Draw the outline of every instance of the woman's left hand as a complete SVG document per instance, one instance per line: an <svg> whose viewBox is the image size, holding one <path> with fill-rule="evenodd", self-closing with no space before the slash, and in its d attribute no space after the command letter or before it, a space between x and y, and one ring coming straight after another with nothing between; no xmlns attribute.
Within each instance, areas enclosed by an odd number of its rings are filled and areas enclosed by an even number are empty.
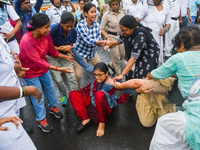
<svg viewBox="0 0 200 150"><path fill-rule="evenodd" d="M25 77L26 71L30 69L29 68L25 68L20 65L19 63L15 63L15 64L14 68L18 78L22 78Z"/></svg>

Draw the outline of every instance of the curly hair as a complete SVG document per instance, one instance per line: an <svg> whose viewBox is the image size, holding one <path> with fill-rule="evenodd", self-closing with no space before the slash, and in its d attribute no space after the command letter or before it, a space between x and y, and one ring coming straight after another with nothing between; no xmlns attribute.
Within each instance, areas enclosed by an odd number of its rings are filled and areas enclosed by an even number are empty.
<svg viewBox="0 0 200 150"><path fill-rule="evenodd" d="M187 50L188 50L192 47L198 45L200 45L200 29L196 26L188 26L183 28L182 28L179 33L175 36L174 43L175 47L180 48L182 43L184 44L184 48Z"/></svg>

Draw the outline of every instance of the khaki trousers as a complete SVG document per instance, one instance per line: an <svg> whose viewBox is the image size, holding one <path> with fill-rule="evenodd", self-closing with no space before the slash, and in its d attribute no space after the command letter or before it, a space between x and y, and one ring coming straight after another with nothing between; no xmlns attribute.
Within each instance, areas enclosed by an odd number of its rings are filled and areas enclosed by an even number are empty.
<svg viewBox="0 0 200 150"><path fill-rule="evenodd" d="M154 125L157 120L157 119L166 114L171 112L175 112L176 108L175 104L170 103L166 97L168 93L171 89L173 85L174 80L169 82L173 83L166 86L165 86L162 84L157 80L147 80L145 84L150 84L150 89L154 89L152 94L144 94L138 95L136 103L136 108L141 124L146 127L150 127ZM170 80L169 78L168 80Z"/></svg>
<svg viewBox="0 0 200 150"><path fill-rule="evenodd" d="M76 61L74 64L74 69L77 80L78 85L81 90L81 84L82 70L82 66L80 66ZM101 62L100 61L99 57L96 51L95 54L95 55L93 59L89 60L89 62L91 62L94 67L97 63Z"/></svg>
<svg viewBox="0 0 200 150"><path fill-rule="evenodd" d="M50 64L54 66L66 67L70 68L73 72L74 71L74 67L73 62L70 61L63 58L55 58L51 56L47 55L47 59ZM56 83L58 88L62 95L67 95L67 93L65 85L60 71L50 70L53 78L54 79ZM75 73L65 73L67 77L68 83L72 91L73 90L79 90L79 89L75 75Z"/></svg>

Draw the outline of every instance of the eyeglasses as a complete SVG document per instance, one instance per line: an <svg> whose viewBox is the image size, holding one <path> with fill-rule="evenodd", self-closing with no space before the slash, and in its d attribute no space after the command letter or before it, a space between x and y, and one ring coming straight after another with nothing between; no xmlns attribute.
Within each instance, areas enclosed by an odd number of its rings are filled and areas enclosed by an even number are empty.
<svg viewBox="0 0 200 150"><path fill-rule="evenodd" d="M105 74L94 74L94 77L96 77L100 78Z"/></svg>
<svg viewBox="0 0 200 150"><path fill-rule="evenodd" d="M121 34L123 31L123 33L127 31L128 29L128 28L125 30L121 30Z"/></svg>

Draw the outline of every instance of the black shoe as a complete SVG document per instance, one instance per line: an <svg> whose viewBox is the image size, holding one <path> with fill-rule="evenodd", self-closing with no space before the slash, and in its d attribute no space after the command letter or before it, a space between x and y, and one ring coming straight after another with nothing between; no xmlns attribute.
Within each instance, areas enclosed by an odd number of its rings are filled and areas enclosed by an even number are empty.
<svg viewBox="0 0 200 150"><path fill-rule="evenodd" d="M81 124L76 130L77 132L81 132L86 129L86 128L92 124L91 118L90 121L86 124L85 125Z"/></svg>
<svg viewBox="0 0 200 150"><path fill-rule="evenodd" d="M116 74L116 72L110 65L109 63L108 66L110 68L114 74Z"/></svg>

